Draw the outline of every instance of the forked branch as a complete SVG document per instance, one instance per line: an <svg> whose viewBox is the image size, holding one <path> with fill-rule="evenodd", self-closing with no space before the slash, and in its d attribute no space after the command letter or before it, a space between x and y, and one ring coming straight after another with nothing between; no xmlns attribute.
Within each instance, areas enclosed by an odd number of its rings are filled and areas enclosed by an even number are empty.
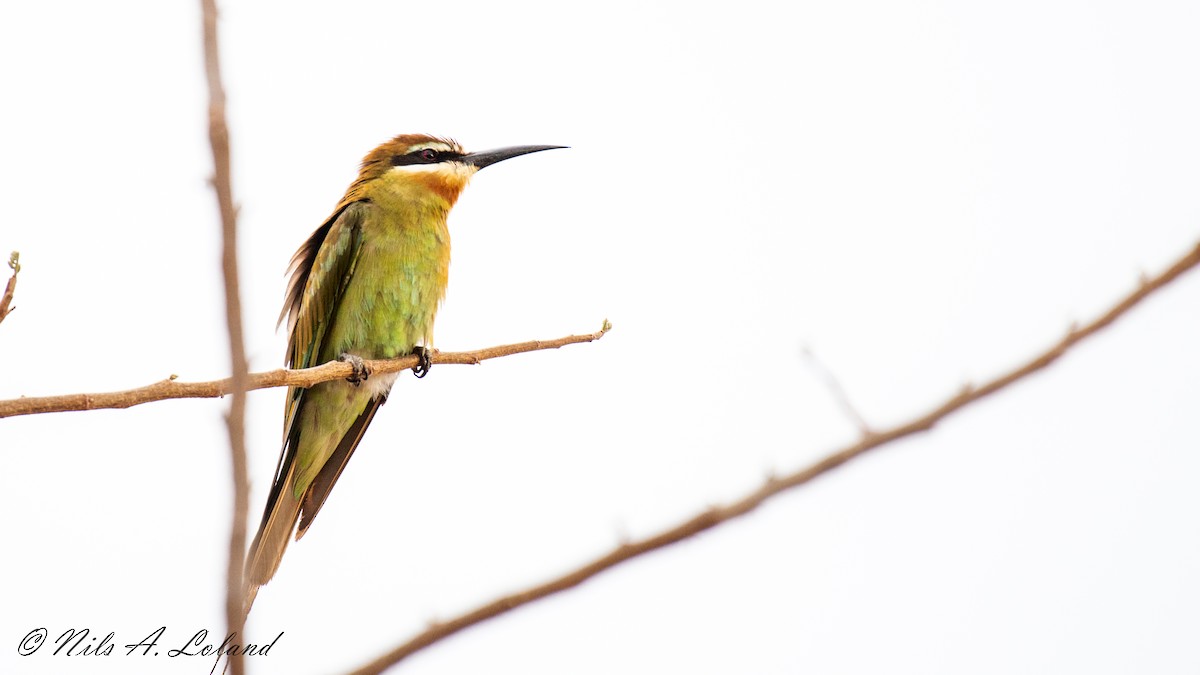
<svg viewBox="0 0 1200 675"><path fill-rule="evenodd" d="M1143 279L1138 288L1117 302L1100 316L1083 326L1073 326L1064 337L1040 354L978 387L965 386L956 394L914 419L881 432L867 432L856 442L803 469L781 477L771 476L758 488L737 501L709 509L675 526L645 538L622 544L610 552L562 576L495 600L450 620L436 623L385 654L353 671L350 675L375 675L396 664L418 651L469 627L537 600L569 589L623 562L686 539L751 512L773 496L802 485L875 449L901 438L929 430L946 417L1050 365L1073 347L1112 323L1154 292L1166 286L1190 269L1200 265L1200 248L1199 244L1156 277Z"/></svg>

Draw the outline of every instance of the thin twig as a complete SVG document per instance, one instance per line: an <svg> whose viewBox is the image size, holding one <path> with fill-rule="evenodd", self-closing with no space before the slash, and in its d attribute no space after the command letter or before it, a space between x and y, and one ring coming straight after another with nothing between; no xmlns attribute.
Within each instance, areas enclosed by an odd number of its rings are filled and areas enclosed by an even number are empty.
<svg viewBox="0 0 1200 675"><path fill-rule="evenodd" d="M0 323L10 313L17 307L10 307L15 291L17 280L17 276L20 271L21 267L19 263L19 251L13 251L8 262L8 266L13 270L12 275L8 281L2 296L0 296Z"/></svg>
<svg viewBox="0 0 1200 675"><path fill-rule="evenodd" d="M213 185L219 206L222 228L223 248L222 263L224 278L226 313L231 360L231 402L227 422L232 460L232 474L234 498L228 557L226 592L226 615L228 635L234 636L234 644L246 644L243 634L244 618L242 611L242 575L246 544L246 525L249 491L244 429L248 367L244 346L240 300L236 243L237 215L232 194L230 147L225 111L225 94L220 74L216 0L202 0L205 67L209 93L209 136L214 162ZM228 662L233 675L243 675L244 667L241 651L233 648Z"/></svg>
<svg viewBox="0 0 1200 675"><path fill-rule="evenodd" d="M967 387L923 415L886 431L864 435L858 442L831 454L806 468L782 477L769 477L758 489L730 504L711 508L673 527L646 538L621 544L614 550L563 576L496 600L451 620L434 624L421 633L371 662L353 671L350 675L373 675L381 672L416 652L469 627L534 601L571 588L625 561L684 540L750 512L772 497L806 483L874 449L901 438L931 429L944 418L1050 365L1074 346L1109 325L1151 294L1167 285L1188 270L1200 264L1200 243L1157 277L1143 279L1139 287L1093 321L1081 327L1073 326L1063 338L1044 352L1004 374L976 388Z"/></svg>
<svg viewBox="0 0 1200 675"><path fill-rule="evenodd" d="M868 436L872 431L865 419L860 413L835 375L817 359L815 353L805 344L802 348L802 355L811 370L820 378L844 412L856 425L860 433Z"/></svg>
<svg viewBox="0 0 1200 675"><path fill-rule="evenodd" d="M0 400L0 418L32 414L122 408L163 400L185 398L220 398L234 391L232 378L201 382L181 382L173 375L168 379L130 390L88 394L73 394ZM612 327L606 320L598 332L546 340L531 341L464 352L432 352L431 359L432 364L478 364L485 360L538 350L555 349L572 344L591 342L599 339ZM297 370L280 369L247 375L246 391L285 386L309 387L321 382L349 378L353 373L353 366L349 363L334 361L319 366ZM415 355L391 359L363 360L373 374L386 374L410 369L420 361Z"/></svg>

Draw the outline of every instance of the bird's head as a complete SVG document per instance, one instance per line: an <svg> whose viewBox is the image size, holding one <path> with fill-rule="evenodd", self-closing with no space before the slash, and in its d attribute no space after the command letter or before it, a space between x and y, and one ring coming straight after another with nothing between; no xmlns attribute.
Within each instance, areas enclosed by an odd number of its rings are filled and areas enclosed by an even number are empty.
<svg viewBox="0 0 1200 675"><path fill-rule="evenodd" d="M358 178L347 193L345 201L371 197L378 188L409 197L436 196L445 200L448 206L453 205L462 189L478 170L507 159L544 150L561 148L565 146L541 145L515 146L480 152L465 152L461 146L453 140L420 134L407 134L398 136L374 149L364 158Z"/></svg>

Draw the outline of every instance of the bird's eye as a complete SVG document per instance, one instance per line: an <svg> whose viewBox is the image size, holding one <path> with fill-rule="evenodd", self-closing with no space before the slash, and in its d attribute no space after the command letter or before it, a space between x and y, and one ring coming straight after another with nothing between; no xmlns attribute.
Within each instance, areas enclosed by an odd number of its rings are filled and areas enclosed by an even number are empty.
<svg viewBox="0 0 1200 675"><path fill-rule="evenodd" d="M436 162L438 159L438 154L435 150L428 148L421 150L420 155L422 159L427 162Z"/></svg>

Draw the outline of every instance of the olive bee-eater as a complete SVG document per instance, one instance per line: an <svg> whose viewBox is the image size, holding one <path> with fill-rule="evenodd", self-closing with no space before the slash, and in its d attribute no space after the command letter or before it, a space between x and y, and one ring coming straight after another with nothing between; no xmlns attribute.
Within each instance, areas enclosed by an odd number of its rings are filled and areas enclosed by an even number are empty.
<svg viewBox="0 0 1200 675"><path fill-rule="evenodd" d="M247 611L259 587L272 579L293 532L298 541L311 525L380 406L385 402L397 374L371 376L361 361L419 354L423 362L414 370L420 377L428 370L434 318L447 286L451 244L446 218L464 187L478 170L509 158L562 146L520 146L467 154L455 141L424 135L401 135L372 150L363 160L360 171L333 212L294 254L280 324L286 319L289 338L285 363L292 369L306 368L337 359L354 364L354 377L304 388L290 387L286 394L282 451L259 530L249 549L246 567Z"/></svg>

